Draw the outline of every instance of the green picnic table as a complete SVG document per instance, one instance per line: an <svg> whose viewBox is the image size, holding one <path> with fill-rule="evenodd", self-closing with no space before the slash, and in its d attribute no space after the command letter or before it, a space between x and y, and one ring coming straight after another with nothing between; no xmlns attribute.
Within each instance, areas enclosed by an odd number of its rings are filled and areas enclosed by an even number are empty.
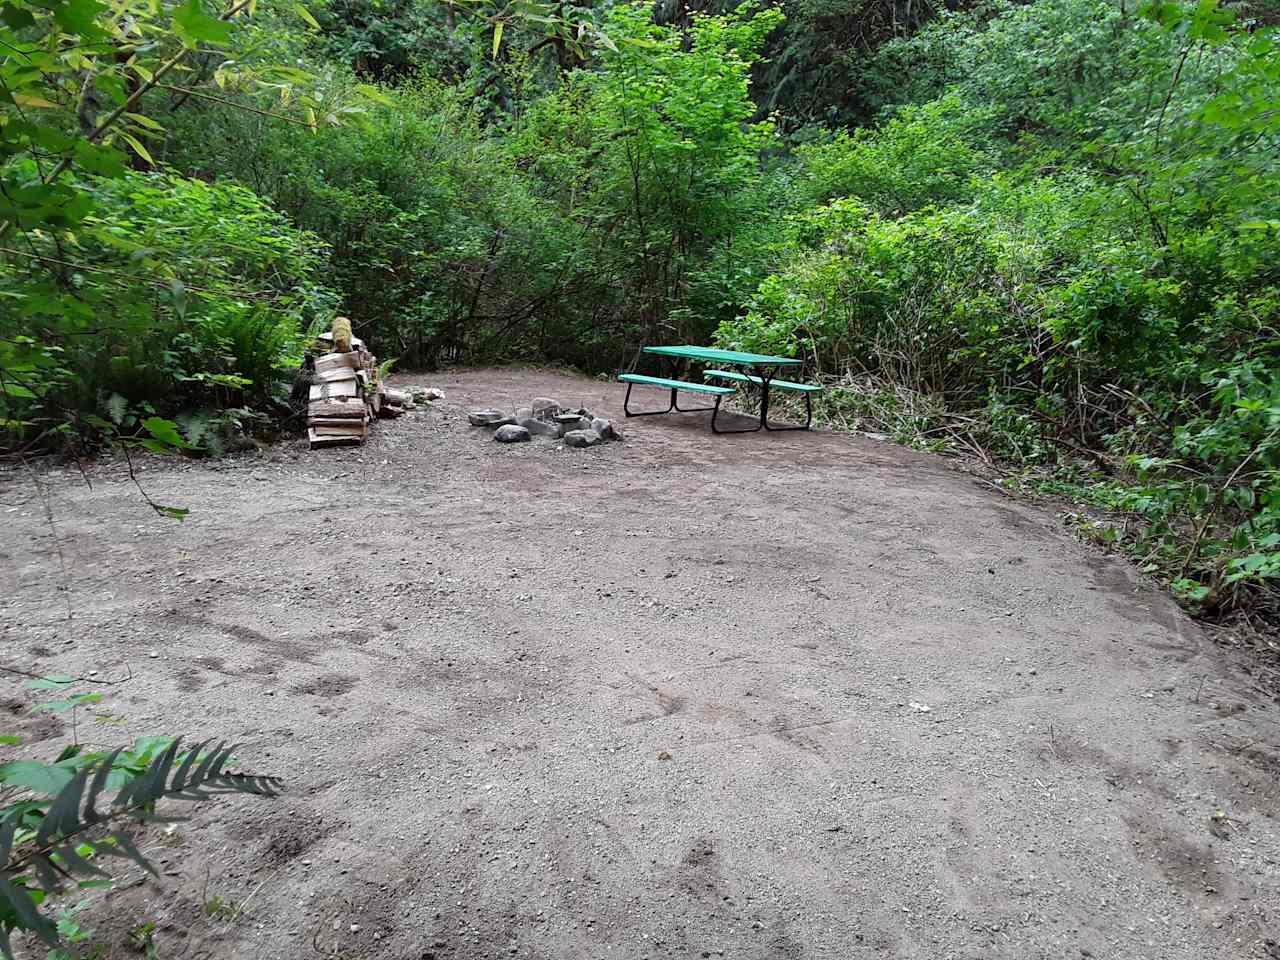
<svg viewBox="0 0 1280 960"><path fill-rule="evenodd" d="M711 428L714 433L742 433L759 431L808 430L812 419L811 395L823 389L819 386L777 379L778 372L786 368L799 366L802 362L796 359L744 352L686 345L644 346L643 352L670 360L673 368L671 377L656 377L630 373L620 375L619 380L628 384L623 410L627 417L668 414L673 411L682 413L712 410ZM743 429L722 429L716 424L723 397L735 392L736 388L679 379L680 367L692 363L744 367L747 372L731 370L706 369L703 378L729 381L742 385L751 384L761 389L759 424ZM779 389L802 393L805 399L806 420L803 425L781 426L769 424L770 389ZM631 411L629 405L632 389L637 383L670 390L669 406L664 410ZM702 394L715 398L713 406L681 408L677 400L680 391Z"/></svg>

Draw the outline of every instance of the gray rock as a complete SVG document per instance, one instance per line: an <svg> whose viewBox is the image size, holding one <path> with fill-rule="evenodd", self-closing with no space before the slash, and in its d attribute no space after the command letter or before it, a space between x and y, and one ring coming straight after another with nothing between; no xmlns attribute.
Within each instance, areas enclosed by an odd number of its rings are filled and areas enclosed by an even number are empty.
<svg viewBox="0 0 1280 960"><path fill-rule="evenodd" d="M517 423L520 423L527 419L532 419L534 414L531 408L526 407L524 408L517 408L515 415L515 419Z"/></svg>
<svg viewBox="0 0 1280 960"><path fill-rule="evenodd" d="M548 398L534 398L531 403L532 416L539 419L548 420L552 419L562 412L560 406L556 400Z"/></svg>
<svg viewBox="0 0 1280 960"><path fill-rule="evenodd" d="M499 427L494 434L494 438L497 442L504 443L526 442L532 439L529 431L523 427L515 424L506 424Z"/></svg>
<svg viewBox="0 0 1280 960"><path fill-rule="evenodd" d="M438 388L426 388L425 394L427 401L434 401L446 399L444 391Z"/></svg>
<svg viewBox="0 0 1280 960"><path fill-rule="evenodd" d="M517 421L519 425L524 428L534 435L557 437L561 436L562 431L559 425L531 417Z"/></svg>
<svg viewBox="0 0 1280 960"><path fill-rule="evenodd" d="M581 418L579 413L566 413L558 414L553 417L554 421L566 425L567 428L571 428L579 422Z"/></svg>
<svg viewBox="0 0 1280 960"><path fill-rule="evenodd" d="M592 422L591 428L605 440L621 440L623 435L615 428L611 420L603 418L595 418Z"/></svg>
<svg viewBox="0 0 1280 960"><path fill-rule="evenodd" d="M569 426L565 429L571 430L588 431L593 430L593 419L584 416L580 416L576 425Z"/></svg>
<svg viewBox="0 0 1280 960"><path fill-rule="evenodd" d="M507 416L503 410L492 409L469 411L468 417L471 424L475 426L485 426L494 427L509 423L515 423L514 419Z"/></svg>
<svg viewBox="0 0 1280 960"><path fill-rule="evenodd" d="M564 441L567 446L577 448L584 448L598 445L603 442L599 434L589 429L573 430L564 434Z"/></svg>

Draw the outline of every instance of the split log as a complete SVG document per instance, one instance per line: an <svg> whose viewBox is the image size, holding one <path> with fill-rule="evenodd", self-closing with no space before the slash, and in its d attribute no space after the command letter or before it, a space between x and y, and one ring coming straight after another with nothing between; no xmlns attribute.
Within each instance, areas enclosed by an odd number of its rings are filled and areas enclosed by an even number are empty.
<svg viewBox="0 0 1280 960"><path fill-rule="evenodd" d="M351 378L343 381L318 383L313 385L309 388L309 400L313 402L319 401L361 397L362 387L356 379Z"/></svg>
<svg viewBox="0 0 1280 960"><path fill-rule="evenodd" d="M354 396L334 399L317 401L309 404L308 409L308 416L313 419L322 418L330 418L353 419L362 418L365 413L365 403Z"/></svg>
<svg viewBox="0 0 1280 960"><path fill-rule="evenodd" d="M338 433L365 432L367 421L363 408L358 417L346 418L310 418L307 425L323 433L333 432Z"/></svg>
<svg viewBox="0 0 1280 960"><path fill-rule="evenodd" d="M353 352L334 352L322 356L316 359L315 364L317 373L323 373L331 370L346 369L358 369L360 365L359 360L359 355Z"/></svg>
<svg viewBox="0 0 1280 960"><path fill-rule="evenodd" d="M365 439L364 434L352 434L348 435L336 434L327 434L321 433L314 429L308 431L310 446L313 449L332 446L351 445L363 443Z"/></svg>

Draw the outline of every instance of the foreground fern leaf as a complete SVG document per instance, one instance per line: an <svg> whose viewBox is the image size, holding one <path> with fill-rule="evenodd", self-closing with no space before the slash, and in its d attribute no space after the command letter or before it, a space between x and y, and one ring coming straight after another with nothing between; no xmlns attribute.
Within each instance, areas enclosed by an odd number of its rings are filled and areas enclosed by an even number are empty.
<svg viewBox="0 0 1280 960"><path fill-rule="evenodd" d="M208 740L182 752L180 737L154 757L143 773L125 783L108 802L104 796L119 750L79 770L43 810L26 803L9 807L0 821L0 956L12 960L11 931L28 930L52 947L60 945L56 924L40 911L40 902L69 882L83 882L85 878L109 879L109 875L92 858L127 858L154 875L156 871L127 833L112 826L121 822L185 819L156 816L155 805L162 799L201 801L223 793L247 793L274 798L284 789L280 778L227 772L225 768L237 746ZM101 828L97 836L88 835L95 828Z"/></svg>

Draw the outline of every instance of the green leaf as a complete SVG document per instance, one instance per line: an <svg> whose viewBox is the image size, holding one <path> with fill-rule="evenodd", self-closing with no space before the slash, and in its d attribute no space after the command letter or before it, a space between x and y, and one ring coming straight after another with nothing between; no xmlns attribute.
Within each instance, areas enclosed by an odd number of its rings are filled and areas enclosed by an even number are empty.
<svg viewBox="0 0 1280 960"><path fill-rule="evenodd" d="M157 513L168 518L183 521L190 512L190 509L159 504L151 504Z"/></svg>
<svg viewBox="0 0 1280 960"><path fill-rule="evenodd" d="M154 161L149 153L139 140L123 130L116 131L122 140L128 143L139 156L150 166L155 166Z"/></svg>
<svg viewBox="0 0 1280 960"><path fill-rule="evenodd" d="M321 28L318 22L304 5L300 3L295 3L293 7L294 11L311 27L316 30L320 30Z"/></svg>
<svg viewBox="0 0 1280 960"><path fill-rule="evenodd" d="M68 0L53 7L53 16L56 23L66 32L88 37L104 33L95 21L98 16L108 8L95 0Z"/></svg>
<svg viewBox="0 0 1280 960"><path fill-rule="evenodd" d="M153 416L142 421L142 427L157 440L164 444L179 448L189 449L190 445L181 436L176 425L173 421Z"/></svg>
<svg viewBox="0 0 1280 960"><path fill-rule="evenodd" d="M105 146L92 144L85 140L80 140L75 144L74 155L76 163L87 172L110 178L122 177L124 173L124 154L118 150Z"/></svg>
<svg viewBox="0 0 1280 960"><path fill-rule="evenodd" d="M57 109L59 105L41 97L18 93L14 93L12 96L13 101L20 106L47 109Z"/></svg>
<svg viewBox="0 0 1280 960"><path fill-rule="evenodd" d="M153 119L142 114L129 112L123 115L145 129L155 132L163 133L164 129L158 122Z"/></svg>
<svg viewBox="0 0 1280 960"><path fill-rule="evenodd" d="M170 290L173 298L174 310L180 320L184 320L186 316L187 306L186 287L179 278L171 278L170 285Z"/></svg>
<svg viewBox="0 0 1280 960"><path fill-rule="evenodd" d="M504 27L504 21L498 20L495 24L492 45L492 56L495 60L498 54Z"/></svg>
<svg viewBox="0 0 1280 960"><path fill-rule="evenodd" d="M200 0L189 0L175 10L173 16L174 30L188 47L194 48L201 41L213 44L225 44L229 39L233 29L231 24L210 16L203 11Z"/></svg>
<svg viewBox="0 0 1280 960"><path fill-rule="evenodd" d="M29 689L60 689L77 682L76 677L64 676L50 676L30 681L25 685Z"/></svg>
<svg viewBox="0 0 1280 960"><path fill-rule="evenodd" d="M68 744L59 754L55 763L61 763L62 761L70 759L80 755L83 750L83 746L79 744Z"/></svg>
<svg viewBox="0 0 1280 960"><path fill-rule="evenodd" d="M49 701L36 704L30 708L32 712L42 711L46 712L59 713L84 705L100 702L102 698L101 693L83 693L73 695L63 700ZM66 759L69 755L65 754L59 756L58 761Z"/></svg>
<svg viewBox="0 0 1280 960"><path fill-rule="evenodd" d="M9 735L0 735L0 745L13 746L20 745L22 741L20 737Z"/></svg>
<svg viewBox="0 0 1280 960"><path fill-rule="evenodd" d="M27 11L8 4L0 5L0 22L14 30L20 30L34 25L35 20L31 13Z"/></svg>
<svg viewBox="0 0 1280 960"><path fill-rule="evenodd" d="M38 793L54 797L74 778L74 772L66 768L34 761L14 761L0 767L0 782L16 786L26 787Z"/></svg>
<svg viewBox="0 0 1280 960"><path fill-rule="evenodd" d="M113 393L107 398L106 405L106 411L111 419L116 425L120 425L123 421L127 413L127 402L124 397L117 393Z"/></svg>
<svg viewBox="0 0 1280 960"><path fill-rule="evenodd" d="M382 105L391 107L395 106L395 102L392 98L375 86L368 84L358 84L354 89L367 99Z"/></svg>

